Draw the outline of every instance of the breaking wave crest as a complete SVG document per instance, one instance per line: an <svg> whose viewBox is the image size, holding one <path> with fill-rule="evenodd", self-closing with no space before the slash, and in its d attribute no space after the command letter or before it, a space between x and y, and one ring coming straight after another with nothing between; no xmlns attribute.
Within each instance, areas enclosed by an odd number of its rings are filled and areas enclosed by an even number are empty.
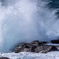
<svg viewBox="0 0 59 59"><path fill-rule="evenodd" d="M5 0L0 0L0 51L3 52L10 51L10 49L18 43L25 42L30 42L34 40L45 41L49 41L53 39L55 39L59 37L59 25L58 27L59 23L59 19L56 18L58 17L54 14L58 11L56 10L51 10L47 7L46 6L49 2L38 0L7 0L9 1Z"/></svg>

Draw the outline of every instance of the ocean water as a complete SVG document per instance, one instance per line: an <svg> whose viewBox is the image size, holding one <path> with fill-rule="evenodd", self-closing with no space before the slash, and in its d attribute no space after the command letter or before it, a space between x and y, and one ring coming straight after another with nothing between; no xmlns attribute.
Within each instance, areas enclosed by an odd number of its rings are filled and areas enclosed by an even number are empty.
<svg viewBox="0 0 59 59"><path fill-rule="evenodd" d="M58 51L52 52L54 51L47 53L31 53L27 52L26 54L26 52L16 53L6 53L0 54L1 57L8 57L10 59L44 59L42 58L47 59L59 59L59 52Z"/></svg>
<svg viewBox="0 0 59 59"><path fill-rule="evenodd" d="M55 39L59 38L59 20L58 15L59 17L59 11L58 13L59 9L59 8L58 4L59 6L59 1L57 0L52 1L54 0L44 0L46 1L42 0L0 0L0 52L10 52L13 47L19 43L25 42L27 42L25 43L30 42L34 40L39 40L40 42L43 41L48 41L48 42L54 39Z"/></svg>

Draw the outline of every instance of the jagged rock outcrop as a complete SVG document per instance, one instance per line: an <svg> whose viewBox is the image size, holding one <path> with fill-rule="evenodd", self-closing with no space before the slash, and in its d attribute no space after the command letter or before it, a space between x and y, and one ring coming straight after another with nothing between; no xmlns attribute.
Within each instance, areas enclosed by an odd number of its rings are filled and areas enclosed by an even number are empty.
<svg viewBox="0 0 59 59"><path fill-rule="evenodd" d="M36 53L42 52L40 53L46 53L50 51L52 47L51 45L40 45L42 46L38 46L35 50Z"/></svg>
<svg viewBox="0 0 59 59"><path fill-rule="evenodd" d="M37 41L32 41L31 43L27 43L20 45L17 46L15 50L15 53L24 52L33 52L37 53L41 52L42 53L46 53L50 51L52 51L59 50L59 46L51 45L45 45L46 42L40 42L36 40Z"/></svg>

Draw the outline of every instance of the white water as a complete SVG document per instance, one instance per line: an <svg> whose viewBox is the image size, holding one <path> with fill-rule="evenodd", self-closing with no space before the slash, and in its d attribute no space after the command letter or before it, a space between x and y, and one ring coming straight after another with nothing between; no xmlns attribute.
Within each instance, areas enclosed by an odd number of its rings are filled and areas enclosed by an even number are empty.
<svg viewBox="0 0 59 59"><path fill-rule="evenodd" d="M59 23L59 19L58 21L55 14L57 10L53 10L53 11L48 9L48 8L45 7L45 5L49 2L45 2L40 0L0 0L1 1L0 4L0 52L5 52L10 51L10 49L18 43L25 42L30 42L34 40L45 41L50 41L52 39L57 39L55 38L59 37L59 25L58 27Z"/></svg>
<svg viewBox="0 0 59 59"><path fill-rule="evenodd" d="M3 53L1 54L0 52L0 57L8 57L10 59L59 59L59 52L57 51L51 51L53 52L43 53L34 53L26 52L14 53Z"/></svg>

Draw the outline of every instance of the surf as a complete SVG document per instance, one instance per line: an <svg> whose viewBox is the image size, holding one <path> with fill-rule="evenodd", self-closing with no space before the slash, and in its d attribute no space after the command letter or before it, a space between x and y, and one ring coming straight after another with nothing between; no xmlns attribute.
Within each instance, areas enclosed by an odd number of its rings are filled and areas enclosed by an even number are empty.
<svg viewBox="0 0 59 59"><path fill-rule="evenodd" d="M49 40L55 39L59 37L59 25L58 27L59 23L59 18L57 21L57 16L54 14L58 11L56 10L49 10L48 6L47 8L46 5L47 3L48 5L48 2L39 0L12 0L14 1L10 0L6 1L8 0L0 0L0 52L8 52L12 50L10 49L14 47L13 46L17 45L19 43L24 42L28 43L26 42L30 42L34 40L39 40L40 42L45 41L51 41Z"/></svg>

